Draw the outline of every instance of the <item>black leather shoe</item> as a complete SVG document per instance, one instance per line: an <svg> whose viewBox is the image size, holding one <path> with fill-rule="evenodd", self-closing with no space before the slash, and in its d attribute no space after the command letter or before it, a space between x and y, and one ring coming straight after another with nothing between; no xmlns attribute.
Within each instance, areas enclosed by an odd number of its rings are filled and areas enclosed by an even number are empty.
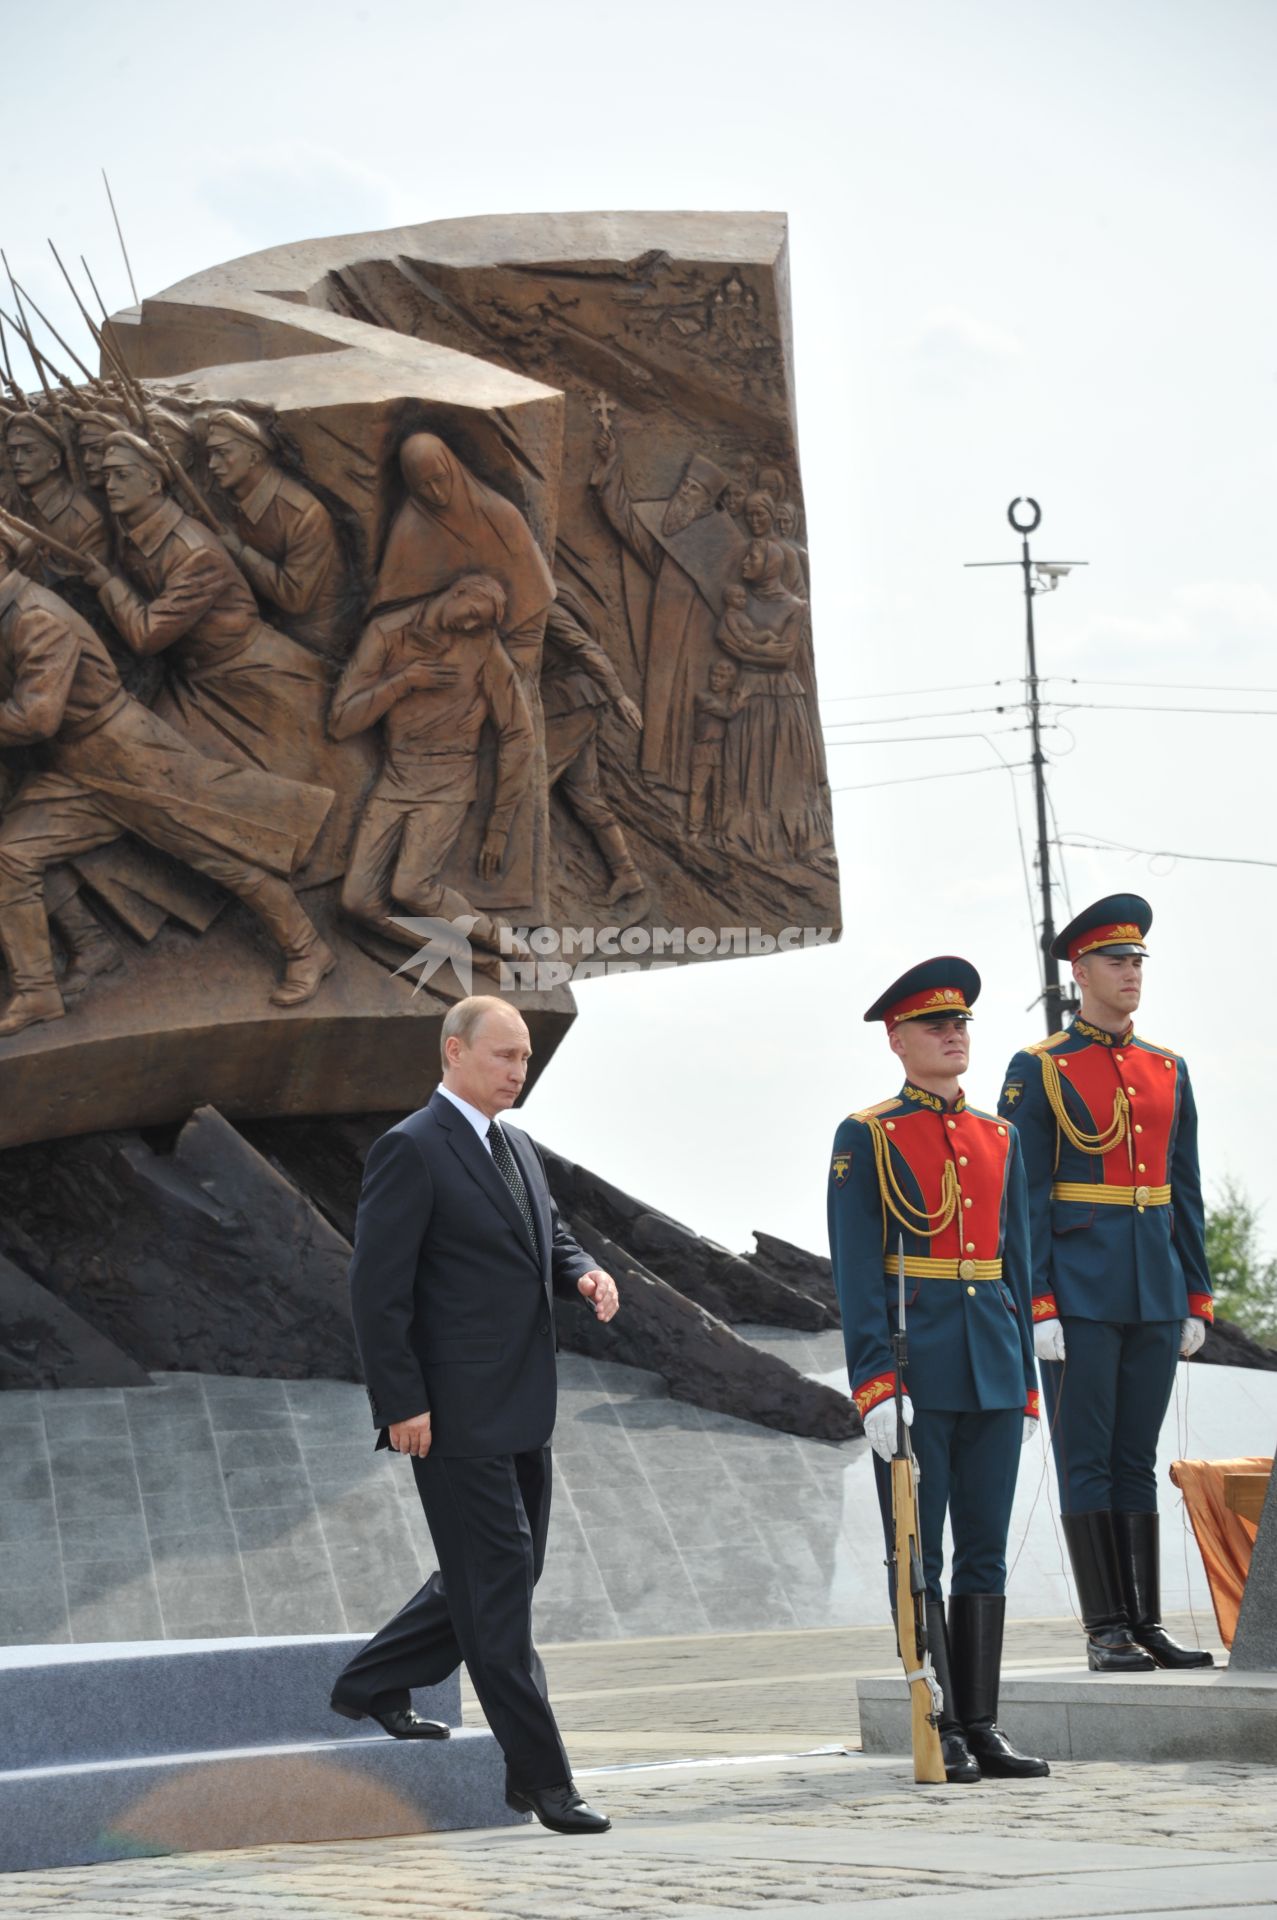
<svg viewBox="0 0 1277 1920"><path fill-rule="evenodd" d="M1156 1663L1134 1643L1113 1512L1097 1509L1089 1513L1061 1515L1061 1522L1072 1568L1086 1639L1088 1669L1093 1672L1122 1674L1152 1670Z"/></svg>
<svg viewBox="0 0 1277 1920"><path fill-rule="evenodd" d="M1160 1622L1160 1556L1159 1515L1155 1512L1114 1512L1113 1520L1119 1563L1130 1624L1131 1639L1150 1656L1157 1667L1173 1670L1213 1668L1213 1657L1207 1650L1183 1648L1171 1639Z"/></svg>
<svg viewBox="0 0 1277 1920"><path fill-rule="evenodd" d="M409 1740L422 1739L445 1740L449 1738L451 1730L447 1724L423 1718L410 1706L378 1708L374 1705L358 1707L342 1701L334 1694L330 1700L331 1709L343 1717L353 1720L370 1717L376 1720L391 1737L398 1739Z"/></svg>
<svg viewBox="0 0 1277 1920"><path fill-rule="evenodd" d="M1049 1776L1050 1768L1046 1759L1021 1754L995 1722L984 1726L969 1725L966 1730L967 1741L980 1773L985 1776L1011 1778L1040 1778Z"/></svg>
<svg viewBox="0 0 1277 1920"><path fill-rule="evenodd" d="M1211 1669L1215 1663L1212 1655L1208 1650L1183 1647L1171 1639L1159 1622L1133 1626L1132 1637L1137 1645L1149 1654L1158 1667L1171 1670Z"/></svg>
<svg viewBox="0 0 1277 1920"><path fill-rule="evenodd" d="M506 1802L514 1811L531 1812L548 1830L567 1835L601 1834L611 1829L611 1819L589 1807L573 1783L541 1789L519 1789L507 1782Z"/></svg>
<svg viewBox="0 0 1277 1920"><path fill-rule="evenodd" d="M1086 1644L1088 1668L1091 1672L1125 1674L1155 1670L1156 1663L1151 1656L1135 1643L1128 1628L1124 1627L1112 1628L1088 1628Z"/></svg>
<svg viewBox="0 0 1277 1920"><path fill-rule="evenodd" d="M967 1738L963 1730L957 1727L940 1729L940 1742L945 1768L946 1781L950 1783L972 1784L981 1781L981 1769L967 1742Z"/></svg>
<svg viewBox="0 0 1277 1920"><path fill-rule="evenodd" d="M965 1732L967 1744L982 1777L1039 1778L1050 1775L1046 1760L1021 1753L996 1724L1006 1604L1004 1595L951 1595L949 1601L949 1643L955 1683L955 1709Z"/></svg>

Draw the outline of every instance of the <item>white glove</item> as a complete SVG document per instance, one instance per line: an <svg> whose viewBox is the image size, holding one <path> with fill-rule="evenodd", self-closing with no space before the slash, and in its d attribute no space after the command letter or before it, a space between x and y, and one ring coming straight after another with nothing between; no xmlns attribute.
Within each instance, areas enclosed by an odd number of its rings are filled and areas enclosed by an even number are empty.
<svg viewBox="0 0 1277 1920"><path fill-rule="evenodd" d="M1191 1358L1202 1346L1205 1336L1205 1323L1199 1318L1187 1318L1182 1322L1179 1353L1181 1358Z"/></svg>
<svg viewBox="0 0 1277 1920"><path fill-rule="evenodd" d="M1039 1419L1035 1416L1025 1415L1023 1421L1022 1445L1026 1445L1038 1438L1040 1427Z"/></svg>
<svg viewBox="0 0 1277 1920"><path fill-rule="evenodd" d="M1034 1351L1038 1360L1060 1362L1065 1361L1065 1344L1062 1325L1058 1318L1051 1318L1034 1323Z"/></svg>
<svg viewBox="0 0 1277 1920"><path fill-rule="evenodd" d="M893 1398L882 1401L863 1416L864 1431L875 1453L885 1461L891 1461L895 1451L897 1435L897 1413ZM911 1401L907 1395L903 1397L903 1418L906 1426L912 1426L913 1410Z"/></svg>

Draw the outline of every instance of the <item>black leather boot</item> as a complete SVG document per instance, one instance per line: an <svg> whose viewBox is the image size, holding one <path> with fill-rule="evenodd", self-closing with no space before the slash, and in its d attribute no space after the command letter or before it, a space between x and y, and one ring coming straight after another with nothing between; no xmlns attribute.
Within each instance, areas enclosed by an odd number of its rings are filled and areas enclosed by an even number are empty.
<svg viewBox="0 0 1277 1920"><path fill-rule="evenodd" d="M1006 1601L1003 1595L949 1595L950 1650L957 1688L955 1707L966 1733L967 1743L982 1775L1015 1778L1037 1778L1049 1775L1050 1769L1046 1760L1020 1753L996 1723Z"/></svg>
<svg viewBox="0 0 1277 1920"><path fill-rule="evenodd" d="M1155 1669L1154 1659L1133 1641L1123 1590L1112 1513L1106 1509L1093 1512L1060 1516L1087 1638L1088 1667L1093 1672L1126 1674Z"/></svg>
<svg viewBox="0 0 1277 1920"><path fill-rule="evenodd" d="M967 1743L966 1737L955 1707L943 1603L928 1598L925 1603L926 1625L930 1656L943 1697L939 1726L939 1733L947 1781L951 1783L977 1783L981 1777L980 1769Z"/></svg>
<svg viewBox="0 0 1277 1920"><path fill-rule="evenodd" d="M1173 1641L1162 1626L1160 1616L1160 1570L1159 1517L1156 1512L1114 1513L1113 1518L1120 1571L1133 1640L1151 1656L1159 1667L1173 1670L1210 1668L1215 1664L1208 1650L1184 1648Z"/></svg>

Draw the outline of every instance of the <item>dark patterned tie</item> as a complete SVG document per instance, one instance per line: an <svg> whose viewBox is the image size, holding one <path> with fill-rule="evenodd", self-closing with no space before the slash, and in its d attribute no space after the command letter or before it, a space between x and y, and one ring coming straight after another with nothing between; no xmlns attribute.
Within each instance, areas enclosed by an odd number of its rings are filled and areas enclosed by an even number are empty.
<svg viewBox="0 0 1277 1920"><path fill-rule="evenodd" d="M492 1157L497 1169L510 1189L525 1225L531 1246L535 1252L539 1252L532 1208L526 1186L509 1144L497 1123L493 1119L486 1135L492 1150Z"/></svg>

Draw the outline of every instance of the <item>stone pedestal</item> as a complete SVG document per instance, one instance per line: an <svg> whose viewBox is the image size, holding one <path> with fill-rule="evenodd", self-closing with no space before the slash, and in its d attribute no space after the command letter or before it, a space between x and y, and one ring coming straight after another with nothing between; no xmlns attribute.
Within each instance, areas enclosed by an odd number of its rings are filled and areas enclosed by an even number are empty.
<svg viewBox="0 0 1277 1920"><path fill-rule="evenodd" d="M1277 1675L1243 1674L1227 1669L1140 1675L1122 1679L1072 1669L1003 1675L998 1722L1021 1749L1052 1760L1277 1763ZM865 1754L909 1754L910 1701L902 1675L868 1677L857 1682L862 1743Z"/></svg>
<svg viewBox="0 0 1277 1920"><path fill-rule="evenodd" d="M462 1728L458 1680L414 1696L419 1711L454 1728L447 1742L398 1742L370 1721L347 1722L327 1707L333 1679L362 1637L326 1636L0 1650L0 1724L5 1728L4 1769L0 1774L0 1872L92 1864L122 1857L519 1824L504 1802L504 1758L488 1730Z"/></svg>

